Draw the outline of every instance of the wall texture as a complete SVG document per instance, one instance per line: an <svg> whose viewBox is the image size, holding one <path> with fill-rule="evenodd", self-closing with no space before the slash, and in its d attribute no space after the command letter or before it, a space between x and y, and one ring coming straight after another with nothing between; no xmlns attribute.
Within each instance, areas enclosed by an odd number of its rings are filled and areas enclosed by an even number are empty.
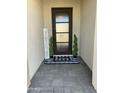
<svg viewBox="0 0 124 93"><path fill-rule="evenodd" d="M44 2L43 1L44 5L43 3L44 9L44 27L48 28L49 30L49 36L53 35L52 34L52 21L51 16L52 18L51 12L51 8L56 7L73 7L73 35L75 33L77 36L78 38L80 35L80 0L43 0Z"/></svg>
<svg viewBox="0 0 124 93"><path fill-rule="evenodd" d="M81 0L81 25L80 40L80 54L81 56L84 60L91 70L92 70L93 62L93 58L94 42L94 38L95 24L96 4L96 0Z"/></svg>
<svg viewBox="0 0 124 93"><path fill-rule="evenodd" d="M43 39L43 34L42 30L43 26L43 7L42 7L43 5L42 0L28 0L28 5L27 10L28 8L27 13L28 11L27 16L28 14L27 19L27 51L28 61L29 71L29 75L30 79L31 79L37 70L41 63L44 57Z"/></svg>

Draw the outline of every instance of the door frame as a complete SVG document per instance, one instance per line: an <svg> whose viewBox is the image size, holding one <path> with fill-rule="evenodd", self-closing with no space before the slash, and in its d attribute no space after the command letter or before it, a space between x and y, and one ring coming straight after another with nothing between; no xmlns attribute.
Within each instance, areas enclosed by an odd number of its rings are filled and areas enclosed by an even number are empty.
<svg viewBox="0 0 124 93"><path fill-rule="evenodd" d="M72 54L72 37L73 27L72 29L73 25L73 8L71 7L54 7L56 8L51 8L52 16L52 28L53 42L53 50L55 55L68 55ZM68 47L69 50L67 54L60 54L56 53L57 46L56 45L56 27L55 23L56 25L55 18L56 13L58 13L59 12L67 12L69 15L69 49Z"/></svg>

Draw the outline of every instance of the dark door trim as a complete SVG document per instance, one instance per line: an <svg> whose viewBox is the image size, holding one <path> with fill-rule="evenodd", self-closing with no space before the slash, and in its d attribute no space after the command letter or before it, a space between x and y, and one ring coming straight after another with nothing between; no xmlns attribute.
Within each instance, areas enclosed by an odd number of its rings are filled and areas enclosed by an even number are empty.
<svg viewBox="0 0 124 93"><path fill-rule="evenodd" d="M57 54L58 55L58 53L56 53L57 46L56 45L56 26L55 17L56 13L62 13L63 12L68 14L69 16L69 50L67 54L72 54L72 24L73 14L72 16L73 12L73 8L71 7L65 7L67 8L63 7L65 8L61 7L56 7L58 8L52 8L52 27L53 41L53 48L54 54ZM59 54L59 55L63 55L64 54Z"/></svg>

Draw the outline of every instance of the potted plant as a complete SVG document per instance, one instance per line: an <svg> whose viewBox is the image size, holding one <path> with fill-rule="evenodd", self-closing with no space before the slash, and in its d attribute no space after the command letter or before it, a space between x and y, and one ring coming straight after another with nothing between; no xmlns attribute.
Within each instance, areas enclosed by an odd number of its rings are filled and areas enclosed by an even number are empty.
<svg viewBox="0 0 124 93"><path fill-rule="evenodd" d="M73 51L73 57L76 58L77 58L78 54L78 39L76 35L74 33L74 39L73 44L73 48L72 53Z"/></svg>
<svg viewBox="0 0 124 93"><path fill-rule="evenodd" d="M50 37L49 42L49 55L51 59L53 56L53 37Z"/></svg>

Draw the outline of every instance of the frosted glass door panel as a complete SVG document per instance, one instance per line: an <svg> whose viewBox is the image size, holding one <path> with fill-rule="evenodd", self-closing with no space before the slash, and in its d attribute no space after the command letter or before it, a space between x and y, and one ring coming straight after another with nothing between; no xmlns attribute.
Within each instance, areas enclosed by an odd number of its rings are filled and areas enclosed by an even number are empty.
<svg viewBox="0 0 124 93"><path fill-rule="evenodd" d="M69 40L69 34L67 33L63 34L56 34L56 42L68 42Z"/></svg>
<svg viewBox="0 0 124 93"><path fill-rule="evenodd" d="M69 32L69 24L67 23L56 23L56 32Z"/></svg>
<svg viewBox="0 0 124 93"><path fill-rule="evenodd" d="M66 14L60 14L62 13L56 15L56 22L69 22L69 16Z"/></svg>

